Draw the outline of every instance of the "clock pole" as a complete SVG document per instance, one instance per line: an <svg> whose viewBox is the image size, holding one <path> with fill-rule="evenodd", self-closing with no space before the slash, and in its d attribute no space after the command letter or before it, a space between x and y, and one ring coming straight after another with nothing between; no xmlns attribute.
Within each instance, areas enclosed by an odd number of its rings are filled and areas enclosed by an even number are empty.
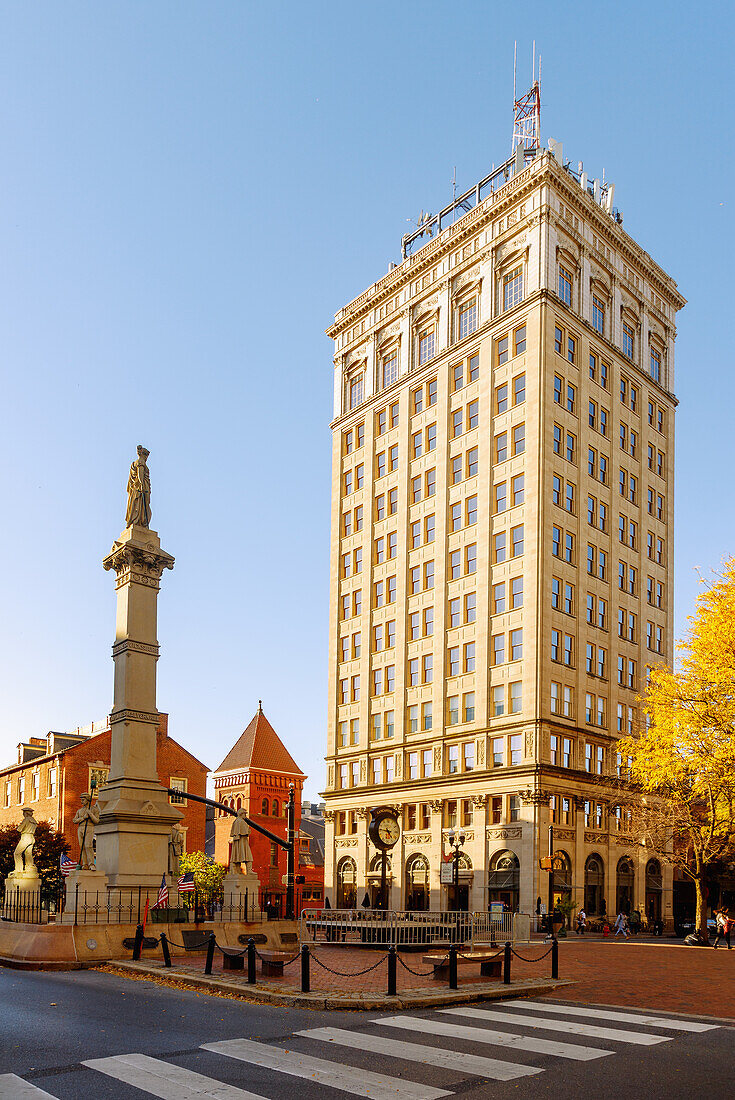
<svg viewBox="0 0 735 1100"><path fill-rule="evenodd" d="M384 848L382 855L381 866L381 907L385 912L387 909L387 852Z"/></svg>

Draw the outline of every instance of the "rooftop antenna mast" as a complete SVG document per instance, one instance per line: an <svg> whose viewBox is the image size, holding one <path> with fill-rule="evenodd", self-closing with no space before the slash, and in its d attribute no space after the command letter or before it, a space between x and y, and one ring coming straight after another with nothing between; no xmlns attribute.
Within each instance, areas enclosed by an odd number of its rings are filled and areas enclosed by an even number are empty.
<svg viewBox="0 0 735 1100"><path fill-rule="evenodd" d="M517 98L516 80L517 44L514 48L514 123L512 147L511 153L514 154L520 144L524 150L530 150L534 151L540 148L540 80L536 79L535 41L534 40L532 59L532 85L529 91ZM539 78L540 76L540 56L539 58Z"/></svg>

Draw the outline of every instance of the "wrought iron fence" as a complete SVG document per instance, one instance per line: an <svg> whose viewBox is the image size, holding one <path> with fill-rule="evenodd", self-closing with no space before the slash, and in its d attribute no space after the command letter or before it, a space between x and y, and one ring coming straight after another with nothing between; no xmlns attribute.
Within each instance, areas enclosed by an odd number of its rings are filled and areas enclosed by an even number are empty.
<svg viewBox="0 0 735 1100"><path fill-rule="evenodd" d="M450 911L446 912L369 910L313 910L303 910L300 920L300 942L307 943L351 944L355 946L393 946L397 948L416 948L439 943L475 944L476 940L483 942L511 940L517 942L527 942L530 921L525 914L504 913L496 915L480 912ZM523 926L513 918L517 916L524 917Z"/></svg>
<svg viewBox="0 0 735 1100"><path fill-rule="evenodd" d="M56 915L62 911L64 904L64 889L53 891L45 890L31 891L13 887L0 889L0 916L6 921L41 924L54 919Z"/></svg>

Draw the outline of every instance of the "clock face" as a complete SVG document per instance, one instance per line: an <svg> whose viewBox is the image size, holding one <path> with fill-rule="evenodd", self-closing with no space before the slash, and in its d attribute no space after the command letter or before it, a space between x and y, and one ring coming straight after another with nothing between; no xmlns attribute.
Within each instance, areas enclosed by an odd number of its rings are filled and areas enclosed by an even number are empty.
<svg viewBox="0 0 735 1100"><path fill-rule="evenodd" d="M399 840L399 828L398 823L394 817L386 816L381 819L378 825L377 833L380 840L386 847L391 847Z"/></svg>

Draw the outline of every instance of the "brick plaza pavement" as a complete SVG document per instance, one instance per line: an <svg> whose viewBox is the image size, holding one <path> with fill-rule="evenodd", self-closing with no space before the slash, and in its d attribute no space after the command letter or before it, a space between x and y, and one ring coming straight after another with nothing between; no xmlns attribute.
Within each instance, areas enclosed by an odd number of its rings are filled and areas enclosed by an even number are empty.
<svg viewBox="0 0 735 1100"><path fill-rule="evenodd" d="M559 941L559 978L573 982L550 995L572 1001L730 1018L735 1021L735 951L689 948L676 939L613 941L594 936ZM360 948L343 948L325 945L316 947L310 966L311 992L324 994L385 993L387 989L387 961L383 953ZM431 965L423 962L420 951L399 956L416 974L397 964L397 993L446 990L447 980L434 980ZM537 940L531 944L516 945L515 949L527 962L513 956L511 971L512 980L549 978L551 959L545 956L549 946ZM258 964L256 989L296 993L300 990L300 963L298 959L285 969L283 979L263 978ZM204 955L175 956L170 976L204 974ZM480 976L478 965L459 967L459 989L487 984L488 979ZM247 980L242 972L222 971L222 955L217 951L212 975L239 984ZM157 969L160 965L160 951L150 957Z"/></svg>

